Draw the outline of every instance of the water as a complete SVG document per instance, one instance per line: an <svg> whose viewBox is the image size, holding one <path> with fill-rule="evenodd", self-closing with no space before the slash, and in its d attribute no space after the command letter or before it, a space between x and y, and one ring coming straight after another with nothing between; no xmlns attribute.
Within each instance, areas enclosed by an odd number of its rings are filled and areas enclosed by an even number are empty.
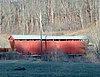
<svg viewBox="0 0 100 77"><path fill-rule="evenodd" d="M64 62L50 61L51 62L44 61L34 61L18 60L1 60L0 63L0 77L100 77L100 64L89 63L73 62ZM19 67L23 67L27 70L19 70L15 71L14 69Z"/></svg>

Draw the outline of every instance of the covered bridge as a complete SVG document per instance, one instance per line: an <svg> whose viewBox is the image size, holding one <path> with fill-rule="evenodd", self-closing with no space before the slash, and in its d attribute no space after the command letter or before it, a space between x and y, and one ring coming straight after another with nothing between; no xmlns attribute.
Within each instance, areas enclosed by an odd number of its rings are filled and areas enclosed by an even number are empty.
<svg viewBox="0 0 100 77"><path fill-rule="evenodd" d="M38 55L42 53L42 54L56 52L60 52L66 54L82 54L86 52L87 46L87 45L89 41L87 36L47 36L43 35L42 38L42 43L41 41L41 37L38 35L11 35L9 38L10 43L12 50L16 50L16 51L21 53L26 54Z"/></svg>

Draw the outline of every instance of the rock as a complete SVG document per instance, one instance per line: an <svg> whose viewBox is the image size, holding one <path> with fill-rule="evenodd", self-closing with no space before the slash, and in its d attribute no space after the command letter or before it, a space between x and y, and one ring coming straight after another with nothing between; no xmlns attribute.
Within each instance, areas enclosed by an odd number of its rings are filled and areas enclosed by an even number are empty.
<svg viewBox="0 0 100 77"><path fill-rule="evenodd" d="M18 67L13 70L18 71L22 71L26 70L26 68L22 67Z"/></svg>

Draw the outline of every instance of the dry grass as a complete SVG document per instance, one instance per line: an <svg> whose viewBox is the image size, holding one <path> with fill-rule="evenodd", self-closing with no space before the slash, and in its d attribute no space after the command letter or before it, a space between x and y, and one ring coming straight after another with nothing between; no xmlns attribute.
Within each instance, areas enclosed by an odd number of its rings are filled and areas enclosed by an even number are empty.
<svg viewBox="0 0 100 77"><path fill-rule="evenodd" d="M0 48L10 48L9 39L8 41L9 35L7 34L0 34Z"/></svg>
<svg viewBox="0 0 100 77"><path fill-rule="evenodd" d="M75 31L66 31L52 32L46 32L42 34L47 35L67 35L65 36L72 35L83 35L91 37L90 38L90 42L95 43L97 46L98 44L98 43L100 39L99 40L100 36L100 30L99 32L100 28L99 24L100 26L100 21L99 21L95 24L90 24L89 27L81 30Z"/></svg>

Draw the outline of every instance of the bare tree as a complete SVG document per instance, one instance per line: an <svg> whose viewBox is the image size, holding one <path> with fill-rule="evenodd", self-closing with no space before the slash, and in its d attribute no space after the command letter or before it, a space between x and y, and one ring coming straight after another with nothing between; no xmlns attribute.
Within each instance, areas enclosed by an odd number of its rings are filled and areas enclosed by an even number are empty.
<svg viewBox="0 0 100 77"><path fill-rule="evenodd" d="M25 0L2 0L2 2L0 4L0 29L1 33L19 34L34 34L34 33L38 34L40 22L39 23L39 19L40 9L41 11L42 16L42 20L41 22L43 27L43 31L49 31L46 29L49 25L49 29L51 26L53 32L54 31L61 31L76 30L83 29L88 27L88 23L89 24L96 22L95 23L99 20L100 20L100 1L98 0L44 0L29 0L31 1ZM58 29L55 29L56 28Z"/></svg>

